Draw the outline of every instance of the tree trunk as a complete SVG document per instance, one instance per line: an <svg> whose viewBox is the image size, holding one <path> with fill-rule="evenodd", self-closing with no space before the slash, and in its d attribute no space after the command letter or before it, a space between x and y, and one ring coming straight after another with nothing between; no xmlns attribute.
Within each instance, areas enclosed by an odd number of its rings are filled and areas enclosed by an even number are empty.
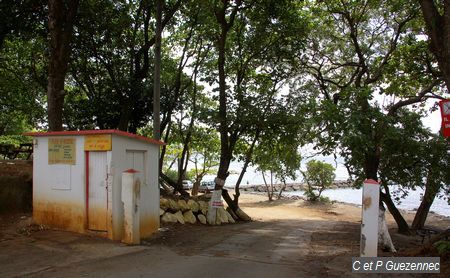
<svg viewBox="0 0 450 278"><path fill-rule="evenodd" d="M380 198L387 207L397 224L399 234L400 233L406 235L410 235L411 233L409 227L407 223L395 205L391 198L389 193L389 189L384 184L384 187L386 191L386 193L384 193L380 191Z"/></svg>
<svg viewBox="0 0 450 278"><path fill-rule="evenodd" d="M215 190L222 190L222 196L230 208L235 212L240 208L232 202L233 201L229 195L227 190L223 189L223 185L229 174L228 170L232 157L234 145L237 139L237 133L230 137L227 115L226 73L225 69L226 55L226 44L228 32L233 25L236 15L241 4L241 0L236 0L235 5L229 16L227 16L228 12L227 12L230 1L228 0L222 0L221 7L217 7L215 14L217 22L220 26L220 33L217 40L218 62L217 60L219 84L219 109L218 113L219 129L221 144L220 162L217 177L221 184L215 183Z"/></svg>
<svg viewBox="0 0 450 278"><path fill-rule="evenodd" d="M229 148L229 138L228 131L227 110L226 86L225 63L225 45L227 33L227 29L222 27L222 32L218 42L218 50L219 54L218 61L219 83L219 128L221 144L221 148L220 163L217 175L218 178L225 181L228 175L228 170L231 159L231 154ZM221 189L223 186L216 184L215 189Z"/></svg>
<svg viewBox="0 0 450 278"><path fill-rule="evenodd" d="M391 214L394 218L397 224L399 233L407 235L410 235L410 231L409 227L407 223L395 205L390 196L389 190L388 186L383 184L384 190L385 188L386 193L383 193L380 188L380 199L386 206ZM379 155L373 154L366 154L364 168L365 174L368 179L372 179L378 181L378 169L380 160Z"/></svg>
<svg viewBox="0 0 450 278"><path fill-rule="evenodd" d="M177 192L178 192L183 196L189 196L189 193L184 190L180 185L169 178L169 177L162 173L160 173L160 177L168 184L174 188L174 193Z"/></svg>
<svg viewBox="0 0 450 278"><path fill-rule="evenodd" d="M233 202L234 202L236 206L238 206L238 202L240 195L240 185L242 181L244 174L245 174L249 164L250 163L253 152L256 142L259 137L260 131L259 128L256 132L255 136L249 149L246 154L243 168L237 181L235 187L235 193Z"/></svg>
<svg viewBox="0 0 450 278"><path fill-rule="evenodd" d="M72 34L73 26L77 12L79 0L69 0L63 1L59 0L48 0L48 5L49 13L48 22L50 37L50 51L48 77L47 94L48 107L47 110L49 131L59 131L63 129L63 108L65 95L64 86L65 77L67 72L70 55L70 43Z"/></svg>
<svg viewBox="0 0 450 278"><path fill-rule="evenodd" d="M153 139L160 140L160 87L161 65L161 44L162 22L162 13L164 2L164 0L156 0L156 28L155 35L154 56L155 54L154 63L154 81L153 104Z"/></svg>
<svg viewBox="0 0 450 278"><path fill-rule="evenodd" d="M239 177L235 185L235 192L233 202L238 206L239 199L240 195L240 185L242 181L244 175L245 175L249 162L250 162L249 159L246 158L245 162Z"/></svg>
<svg viewBox="0 0 450 278"><path fill-rule="evenodd" d="M167 145L163 145L161 149L160 157L159 162L159 172L161 172L163 167L164 161L165 156L166 152ZM164 142L167 144L169 143L169 140L168 140L170 133L170 131L172 123L171 120L168 124L168 126L165 132Z"/></svg>
<svg viewBox="0 0 450 278"><path fill-rule="evenodd" d="M119 122L117 127L119 130L127 132L128 131L128 127L131 119L131 109L132 111L131 100L128 98L122 102L121 106L121 110Z"/></svg>
<svg viewBox="0 0 450 278"><path fill-rule="evenodd" d="M266 180L265 176L264 171L261 171L261 172L263 179L266 189L269 202L270 201L272 201L272 195L271 197L269 186Z"/></svg>
<svg viewBox="0 0 450 278"><path fill-rule="evenodd" d="M63 108L65 95L64 86L65 74L56 73L58 74L49 74L47 93L47 100L48 106L47 111L48 117L49 131L59 131L63 130Z"/></svg>
<svg viewBox="0 0 450 278"><path fill-rule="evenodd" d="M234 145L237 138L230 138L227 114L227 93L225 64L226 60L226 43L229 30L233 26L236 15L241 4L241 0L237 0L230 15L227 16L228 12L227 11L230 4L230 0L223 0L220 7L217 8L215 13L216 19L220 26L220 33L217 40L218 62L217 60L219 85L219 109L218 113L219 129L221 144L221 151L219 169L217 175L217 177L223 181L225 181L229 173L228 172L230 162L231 162ZM222 185L216 184L215 189L222 189Z"/></svg>
<svg viewBox="0 0 450 278"><path fill-rule="evenodd" d="M279 193L277 197L277 200L280 200L283 192L286 188L286 181L283 180L283 185L280 189Z"/></svg>
<svg viewBox="0 0 450 278"><path fill-rule="evenodd" d="M410 229L415 230L422 229L424 226L431 206L436 196L436 195L439 191L439 187L435 183L434 185L433 179L429 173L428 175L423 198L414 218L413 222Z"/></svg>
<svg viewBox="0 0 450 278"><path fill-rule="evenodd" d="M227 204L228 204L229 208L231 208L232 211L236 213L238 211L239 207L236 205L235 204L231 198L228 192L228 190L224 189L222 189L222 196Z"/></svg>
<svg viewBox="0 0 450 278"><path fill-rule="evenodd" d="M376 181L378 181L378 170L379 166L380 158L375 154L366 153L365 156L364 170L366 178L368 179L372 179Z"/></svg>
<svg viewBox="0 0 450 278"><path fill-rule="evenodd" d="M200 184L200 180L196 179L193 185L193 187L191 193L192 196L197 196L198 194L198 192Z"/></svg>
<svg viewBox="0 0 450 278"><path fill-rule="evenodd" d="M442 1L420 0L420 3L430 43L430 48L434 55L438 63L439 68L441 72L447 88L447 91L450 92L450 1L443 1L443 7L441 7L443 14L438 13L440 8L436 6Z"/></svg>

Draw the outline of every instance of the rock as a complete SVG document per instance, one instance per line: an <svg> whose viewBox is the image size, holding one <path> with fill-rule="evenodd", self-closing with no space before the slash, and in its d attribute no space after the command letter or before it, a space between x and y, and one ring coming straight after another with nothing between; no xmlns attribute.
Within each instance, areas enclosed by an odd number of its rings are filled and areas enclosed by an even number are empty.
<svg viewBox="0 0 450 278"><path fill-rule="evenodd" d="M199 200L198 203L200 208L207 206L208 206L208 203L202 200Z"/></svg>
<svg viewBox="0 0 450 278"><path fill-rule="evenodd" d="M221 207L217 209L216 222L216 224L227 223L229 222L228 219L227 213L223 207ZM217 222L221 221L220 222L220 223Z"/></svg>
<svg viewBox="0 0 450 278"><path fill-rule="evenodd" d="M161 198L160 201L160 208L164 209L162 210L167 210L169 207L169 200L164 198Z"/></svg>
<svg viewBox="0 0 450 278"><path fill-rule="evenodd" d="M165 212L167 213L164 213L161 219L162 222L169 223L176 223L178 221L177 218L174 216L175 215L169 212Z"/></svg>
<svg viewBox="0 0 450 278"><path fill-rule="evenodd" d="M174 211L178 211L180 208L177 202L178 201L172 200L174 199L169 199L169 208Z"/></svg>
<svg viewBox="0 0 450 278"><path fill-rule="evenodd" d="M188 223L195 224L196 222L196 218L191 210L189 210L183 213L183 215L184 221Z"/></svg>
<svg viewBox="0 0 450 278"><path fill-rule="evenodd" d="M197 217L200 223L205 224L207 223L205 215L201 214L198 214Z"/></svg>
<svg viewBox="0 0 450 278"><path fill-rule="evenodd" d="M226 214L228 219L228 223L235 223L235 221L232 215L227 211L225 211Z"/></svg>
<svg viewBox="0 0 450 278"><path fill-rule="evenodd" d="M176 218L179 223L184 224L185 224L185 221L183 215L181 211L178 211L174 214L173 214Z"/></svg>
<svg viewBox="0 0 450 278"><path fill-rule="evenodd" d="M201 211L202 214L207 215L208 211L208 208L202 208Z"/></svg>
<svg viewBox="0 0 450 278"><path fill-rule="evenodd" d="M166 212L164 210L160 208L160 216L161 216Z"/></svg>
<svg viewBox="0 0 450 278"><path fill-rule="evenodd" d="M188 199L187 205L192 212L198 212L200 208L199 204L195 201L191 199L189 201Z"/></svg>
<svg viewBox="0 0 450 278"><path fill-rule="evenodd" d="M189 208L185 200L178 200L178 205L181 211L182 210L183 212L189 210Z"/></svg>
<svg viewBox="0 0 450 278"><path fill-rule="evenodd" d="M199 207L200 211L201 209L202 214L207 215L208 207L208 203L204 201L200 201L202 200L198 201Z"/></svg>
<svg viewBox="0 0 450 278"><path fill-rule="evenodd" d="M251 218L243 211L239 208L238 208L236 212L236 215L241 219L245 221L251 221Z"/></svg>

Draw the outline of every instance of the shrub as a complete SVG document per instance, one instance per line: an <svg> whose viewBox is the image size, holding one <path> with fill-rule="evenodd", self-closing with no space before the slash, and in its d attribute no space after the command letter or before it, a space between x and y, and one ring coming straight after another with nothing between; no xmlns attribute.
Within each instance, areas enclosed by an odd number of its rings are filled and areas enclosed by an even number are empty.
<svg viewBox="0 0 450 278"><path fill-rule="evenodd" d="M321 196L322 192L327 188L331 186L335 178L335 173L334 175L335 168L330 164L319 161L314 160L310 160L307 164L306 172L302 172L302 173L307 184L305 195L309 201L319 201L324 198Z"/></svg>

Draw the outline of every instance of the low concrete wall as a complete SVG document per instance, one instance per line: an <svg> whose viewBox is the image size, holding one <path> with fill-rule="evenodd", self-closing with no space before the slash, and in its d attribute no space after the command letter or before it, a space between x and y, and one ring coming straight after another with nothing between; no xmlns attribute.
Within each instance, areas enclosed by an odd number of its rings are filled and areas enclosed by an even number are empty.
<svg viewBox="0 0 450 278"><path fill-rule="evenodd" d="M32 161L10 160L0 160L0 213L19 212L30 212L32 209Z"/></svg>

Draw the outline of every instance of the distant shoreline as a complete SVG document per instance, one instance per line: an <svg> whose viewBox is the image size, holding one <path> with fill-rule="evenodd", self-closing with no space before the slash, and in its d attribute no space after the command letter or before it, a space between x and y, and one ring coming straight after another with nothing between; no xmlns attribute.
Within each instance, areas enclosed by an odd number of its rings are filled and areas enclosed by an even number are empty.
<svg viewBox="0 0 450 278"><path fill-rule="evenodd" d="M264 184L242 184L239 186L240 190L252 192L252 191L257 192L267 192L267 186ZM308 186L304 181L300 183L286 183L286 186L283 191L285 192L300 191L304 190ZM331 186L327 189L350 188L351 188L353 183L346 180L335 180ZM285 184L279 183L274 184L274 191L279 191ZM226 188L231 189L235 188L235 185L225 185Z"/></svg>

